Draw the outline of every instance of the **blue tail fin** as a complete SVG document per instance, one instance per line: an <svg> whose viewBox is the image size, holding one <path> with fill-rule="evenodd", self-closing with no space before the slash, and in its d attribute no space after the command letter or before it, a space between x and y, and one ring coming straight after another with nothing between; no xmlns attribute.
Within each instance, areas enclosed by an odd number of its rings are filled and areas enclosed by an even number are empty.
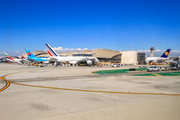
<svg viewBox="0 0 180 120"><path fill-rule="evenodd" d="M29 51L31 50L25 49L25 50L26 51L28 58L32 59L30 58L37 58Z"/></svg>
<svg viewBox="0 0 180 120"><path fill-rule="evenodd" d="M166 58L167 58L169 54L171 49L167 49L163 54L161 57Z"/></svg>

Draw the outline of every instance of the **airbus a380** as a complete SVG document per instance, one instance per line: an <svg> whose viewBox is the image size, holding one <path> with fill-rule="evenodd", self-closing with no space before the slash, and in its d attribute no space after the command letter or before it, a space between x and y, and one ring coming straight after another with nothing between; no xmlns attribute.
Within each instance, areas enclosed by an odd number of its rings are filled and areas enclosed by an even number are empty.
<svg viewBox="0 0 180 120"><path fill-rule="evenodd" d="M7 53L4 53L5 56L9 58L7 60L12 62L21 63L24 61L26 61L25 57L23 55L21 59L17 59L16 57L16 59L12 59Z"/></svg>
<svg viewBox="0 0 180 120"><path fill-rule="evenodd" d="M98 63L100 61L95 57L88 57L74 56L60 56L53 50L49 44L45 44L47 51L50 57L50 61L60 62L64 63L65 62L69 62L71 64L76 64L80 61L86 61L88 65L91 65L94 61L94 63Z"/></svg>
<svg viewBox="0 0 180 120"><path fill-rule="evenodd" d="M147 57L146 59L146 63L147 63L151 62L149 61L156 62L159 60L169 60L168 56L169 54L171 49L167 49L163 54L161 57Z"/></svg>

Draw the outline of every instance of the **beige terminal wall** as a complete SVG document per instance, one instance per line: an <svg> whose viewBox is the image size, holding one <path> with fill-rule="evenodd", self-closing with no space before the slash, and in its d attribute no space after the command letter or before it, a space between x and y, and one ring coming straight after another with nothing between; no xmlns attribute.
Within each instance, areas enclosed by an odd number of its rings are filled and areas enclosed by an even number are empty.
<svg viewBox="0 0 180 120"><path fill-rule="evenodd" d="M138 64L137 61L137 51L125 51L121 52L122 54L121 59L121 63L126 64L134 64L134 65Z"/></svg>

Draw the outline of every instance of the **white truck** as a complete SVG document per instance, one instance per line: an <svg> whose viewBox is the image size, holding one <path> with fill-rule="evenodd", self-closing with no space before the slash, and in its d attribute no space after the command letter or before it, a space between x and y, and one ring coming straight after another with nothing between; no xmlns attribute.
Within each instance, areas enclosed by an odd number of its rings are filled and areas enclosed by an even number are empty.
<svg viewBox="0 0 180 120"><path fill-rule="evenodd" d="M120 67L120 64L118 63L110 65L113 67Z"/></svg>
<svg viewBox="0 0 180 120"><path fill-rule="evenodd" d="M146 67L146 65L138 65L139 69L140 68Z"/></svg>
<svg viewBox="0 0 180 120"><path fill-rule="evenodd" d="M154 66L152 66L148 68L147 71L148 72L159 71L160 69L161 68Z"/></svg>

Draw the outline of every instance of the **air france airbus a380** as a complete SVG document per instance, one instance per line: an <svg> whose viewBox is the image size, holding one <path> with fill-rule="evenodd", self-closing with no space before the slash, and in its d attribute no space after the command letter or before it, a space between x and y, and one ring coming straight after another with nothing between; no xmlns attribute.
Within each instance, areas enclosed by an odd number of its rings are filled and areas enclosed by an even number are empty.
<svg viewBox="0 0 180 120"><path fill-rule="evenodd" d="M88 65L91 65L94 61L94 63L98 63L100 61L95 57L88 57L74 56L60 56L53 50L49 44L45 44L47 51L50 57L50 61L60 62L64 63L65 62L69 62L71 64L76 64L81 61L86 61Z"/></svg>

